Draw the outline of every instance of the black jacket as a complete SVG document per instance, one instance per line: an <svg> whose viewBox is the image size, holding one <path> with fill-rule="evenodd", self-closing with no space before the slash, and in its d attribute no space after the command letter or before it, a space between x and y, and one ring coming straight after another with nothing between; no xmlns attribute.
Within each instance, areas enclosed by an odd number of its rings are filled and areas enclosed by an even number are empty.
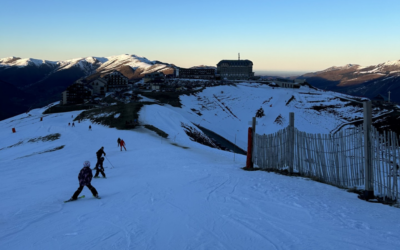
<svg viewBox="0 0 400 250"><path fill-rule="evenodd" d="M99 149L101 150L98 150L96 154L98 159L99 158L103 155L102 154L106 155L106 154L103 149Z"/></svg>

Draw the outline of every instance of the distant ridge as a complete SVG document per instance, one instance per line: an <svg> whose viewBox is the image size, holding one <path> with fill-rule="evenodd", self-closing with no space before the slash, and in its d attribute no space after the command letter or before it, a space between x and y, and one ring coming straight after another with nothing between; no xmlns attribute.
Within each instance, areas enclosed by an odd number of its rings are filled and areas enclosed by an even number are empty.
<svg viewBox="0 0 400 250"><path fill-rule="evenodd" d="M400 103L400 60L395 60L375 65L363 66L356 64L349 64L342 66L334 66L321 71L313 72L301 75L297 78L307 79L307 82L318 88L340 92L357 96L364 96L372 99L379 94L387 96L389 91L391 92L391 100L394 102Z"/></svg>

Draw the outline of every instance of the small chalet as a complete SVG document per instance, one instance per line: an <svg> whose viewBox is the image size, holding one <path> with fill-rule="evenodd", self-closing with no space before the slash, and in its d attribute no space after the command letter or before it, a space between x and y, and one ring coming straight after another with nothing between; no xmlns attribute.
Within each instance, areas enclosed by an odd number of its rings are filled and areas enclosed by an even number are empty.
<svg viewBox="0 0 400 250"><path fill-rule="evenodd" d="M300 88L300 83L301 82L297 81L286 79L277 78L277 79L272 81L275 83L279 86L285 88ZM303 81L304 83L304 80Z"/></svg>

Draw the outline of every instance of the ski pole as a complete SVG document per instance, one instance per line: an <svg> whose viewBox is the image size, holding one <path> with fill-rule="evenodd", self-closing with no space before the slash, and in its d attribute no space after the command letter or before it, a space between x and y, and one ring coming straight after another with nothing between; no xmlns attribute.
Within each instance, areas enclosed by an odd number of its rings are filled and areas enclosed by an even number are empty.
<svg viewBox="0 0 400 250"><path fill-rule="evenodd" d="M109 160L107 156L106 158L113 168L115 168L111 162Z"/></svg>

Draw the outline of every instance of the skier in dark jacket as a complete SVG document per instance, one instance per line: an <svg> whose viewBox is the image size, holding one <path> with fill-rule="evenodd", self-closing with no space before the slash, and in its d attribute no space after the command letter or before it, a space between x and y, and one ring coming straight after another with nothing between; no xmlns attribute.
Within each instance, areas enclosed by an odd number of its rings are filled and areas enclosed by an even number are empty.
<svg viewBox="0 0 400 250"><path fill-rule="evenodd" d="M84 162L84 166L81 170L78 176L79 184L80 185L76 192L75 192L70 200L77 200L78 197L82 190L83 190L84 186L87 186L90 190L92 193L94 197L99 198L97 190L91 185L92 175L92 171L90 168L90 163L89 161L86 161Z"/></svg>
<svg viewBox="0 0 400 250"><path fill-rule="evenodd" d="M106 176L104 172L103 161L104 163L104 157L101 157L99 161L97 162L96 167L95 166L96 172L94 178L98 178L99 174L100 172L105 179L106 177Z"/></svg>
<svg viewBox="0 0 400 250"><path fill-rule="evenodd" d="M121 140L122 139L118 138L117 143L118 143L118 147L120 147L120 144Z"/></svg>
<svg viewBox="0 0 400 250"><path fill-rule="evenodd" d="M101 156L104 154L105 157L106 155L106 153L104 151L104 147L102 147L96 152L98 163L99 161Z"/></svg>

